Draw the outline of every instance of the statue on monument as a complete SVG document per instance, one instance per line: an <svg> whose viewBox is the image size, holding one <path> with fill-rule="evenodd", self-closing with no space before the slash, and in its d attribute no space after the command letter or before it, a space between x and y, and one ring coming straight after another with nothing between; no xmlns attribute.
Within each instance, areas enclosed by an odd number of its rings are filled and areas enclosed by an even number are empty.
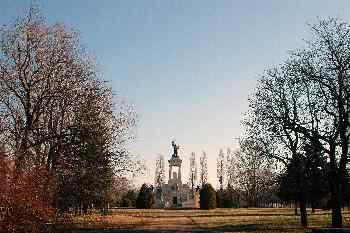
<svg viewBox="0 0 350 233"><path fill-rule="evenodd" d="M172 146L174 151L173 156L174 157L178 157L178 149L181 148L177 145L176 145L174 141L172 141Z"/></svg>

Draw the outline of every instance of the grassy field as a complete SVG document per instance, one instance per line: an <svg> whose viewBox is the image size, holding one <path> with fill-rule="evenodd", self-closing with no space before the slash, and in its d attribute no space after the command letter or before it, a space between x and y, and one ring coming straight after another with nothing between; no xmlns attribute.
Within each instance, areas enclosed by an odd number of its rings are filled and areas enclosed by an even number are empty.
<svg viewBox="0 0 350 233"><path fill-rule="evenodd" d="M141 232L156 231L161 232L165 231L184 232L190 231L227 232L309 232L312 228L325 227L329 227L331 222L331 211L317 210L313 215L309 209L309 229L300 228L299 217L294 215L294 209L284 208L252 208L242 209L218 209L206 211L207 210L175 210L153 209L149 210L129 209L118 209L114 210L109 214L104 216L97 214L93 214L77 217L73 217L73 224L70 224L70 228L80 229L73 232L115 232L122 231L126 232L137 231ZM350 210L343 210L344 225L350 228ZM66 229L65 232L71 231Z"/></svg>

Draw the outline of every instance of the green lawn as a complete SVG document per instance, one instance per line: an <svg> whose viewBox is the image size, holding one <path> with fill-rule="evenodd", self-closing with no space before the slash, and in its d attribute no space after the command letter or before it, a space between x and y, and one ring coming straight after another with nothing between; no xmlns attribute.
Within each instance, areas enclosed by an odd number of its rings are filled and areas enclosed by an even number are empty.
<svg viewBox="0 0 350 233"><path fill-rule="evenodd" d="M153 209L149 210L131 209L120 209L112 210L110 214L104 216L97 214L91 214L72 218L73 223L69 224L69 228L80 229L95 229L100 233L104 229L110 229L106 232L113 232L119 229L127 229L131 231L146 230L144 231L152 230L195 231L239 232L305 232L305 229L301 228L299 222L299 216L294 216L294 209L286 208L244 208L239 209L229 209L201 210L175 210ZM313 215L309 209L309 228L324 227L329 227L331 222L331 211L317 210ZM350 227L350 210L343 210L344 226Z"/></svg>

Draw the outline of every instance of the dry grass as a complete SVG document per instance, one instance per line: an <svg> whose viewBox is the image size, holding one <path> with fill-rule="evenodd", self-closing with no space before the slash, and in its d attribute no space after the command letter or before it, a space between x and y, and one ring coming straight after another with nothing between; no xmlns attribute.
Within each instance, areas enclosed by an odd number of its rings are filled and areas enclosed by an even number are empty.
<svg viewBox="0 0 350 233"><path fill-rule="evenodd" d="M208 231L231 232L305 232L305 229L300 227L299 216L294 216L294 209L284 208L249 208L247 209L229 209L201 210L175 210L153 209L149 210L129 209L117 209L112 211L109 215L103 216L96 214L92 214L73 218L73 225L75 229L115 229L113 230L127 229L131 231L142 230L162 231L162 230L185 231ZM331 222L331 211L317 210L313 215L309 209L309 229L320 227L329 227ZM343 210L344 225L350 227L350 210Z"/></svg>

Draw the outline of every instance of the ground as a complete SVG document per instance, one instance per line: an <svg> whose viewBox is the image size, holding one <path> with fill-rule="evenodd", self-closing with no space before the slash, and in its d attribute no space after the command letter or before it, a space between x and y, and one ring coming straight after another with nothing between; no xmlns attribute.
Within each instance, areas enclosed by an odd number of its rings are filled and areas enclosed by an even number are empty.
<svg viewBox="0 0 350 233"><path fill-rule="evenodd" d="M64 232L86 232L93 233L136 232L201 232L205 231L212 232L298 232L311 232L311 228L326 227L330 227L331 211L317 210L313 215L309 209L309 229L300 228L299 217L294 215L294 209L286 208L242 208L240 209L226 209L204 210L175 210L153 209L149 210L131 209L113 209L110 214L104 216L97 214L93 214L77 217L73 217L73 225L70 225L70 229L76 230L64 230ZM350 209L344 209L343 214L345 227L350 227Z"/></svg>

